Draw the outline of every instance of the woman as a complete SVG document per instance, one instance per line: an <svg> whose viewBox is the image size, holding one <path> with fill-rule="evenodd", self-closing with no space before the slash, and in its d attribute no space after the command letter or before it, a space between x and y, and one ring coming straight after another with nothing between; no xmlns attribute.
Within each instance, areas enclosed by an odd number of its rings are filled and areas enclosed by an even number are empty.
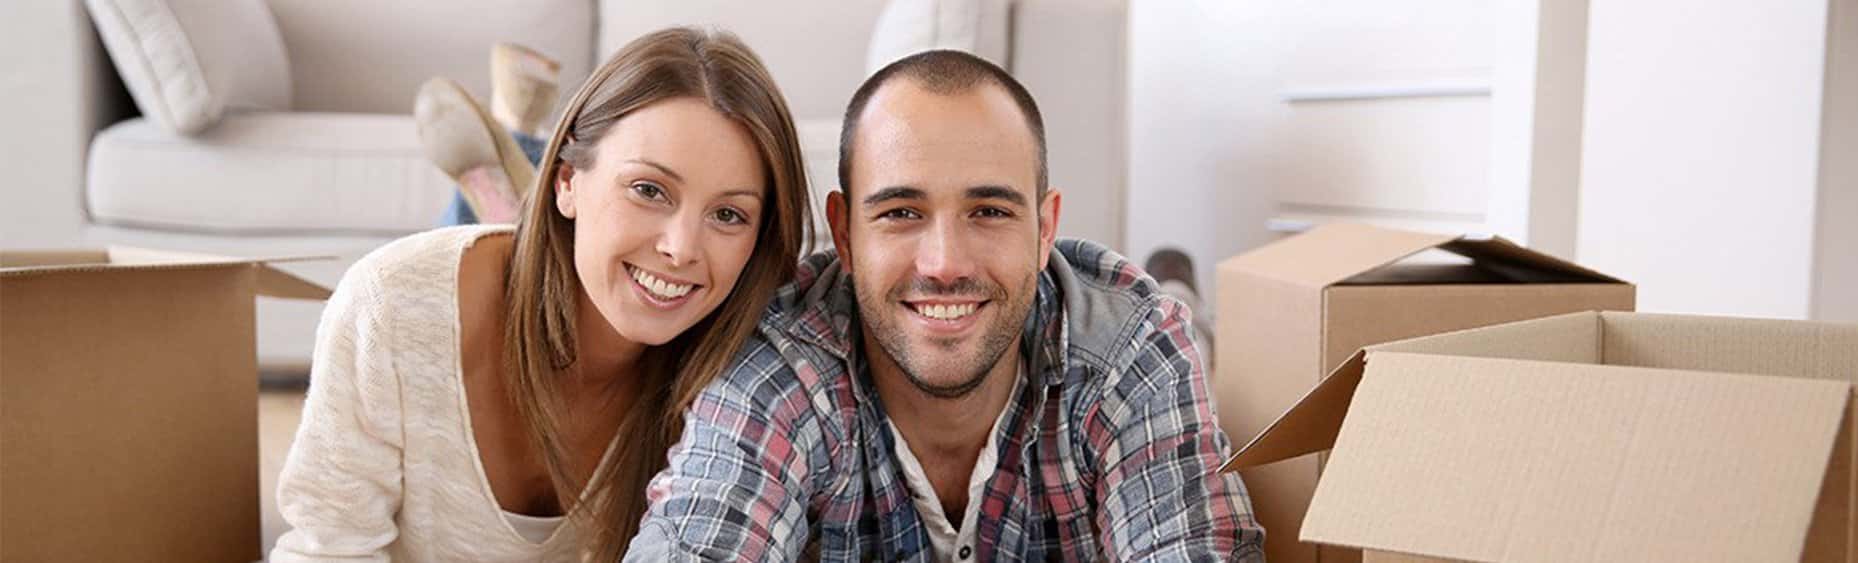
<svg viewBox="0 0 1858 563"><path fill-rule="evenodd" d="M761 62L732 35L681 28L655 32L628 45L593 74L569 103L545 151L517 227L463 226L414 235L376 251L352 267L323 314L304 419L279 481L279 507L295 529L280 538L271 561L362 558L431 561L618 560L642 518L645 486L681 432L681 411L727 364L773 290L791 275L809 226L804 171L790 113Z"/></svg>

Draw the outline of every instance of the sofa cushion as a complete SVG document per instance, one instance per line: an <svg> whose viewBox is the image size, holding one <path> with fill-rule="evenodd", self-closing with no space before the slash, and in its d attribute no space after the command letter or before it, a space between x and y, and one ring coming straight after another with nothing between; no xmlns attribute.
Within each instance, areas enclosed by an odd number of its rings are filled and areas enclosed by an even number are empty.
<svg viewBox="0 0 1858 563"><path fill-rule="evenodd" d="M291 57L296 110L328 112L409 113L420 84L436 75L456 80L481 99L489 99L489 54L494 42L515 42L532 48L561 62L561 93L564 99L587 77L594 50L594 0L452 1L307 0L269 0Z"/></svg>
<svg viewBox="0 0 1858 563"><path fill-rule="evenodd" d="M87 186L89 209L94 222L193 232L290 234L400 234L431 228L452 196L454 184L423 156L412 117L362 114L256 113L228 115L220 125L191 138L171 133L145 119L126 120L103 131L92 141Z"/></svg>
<svg viewBox="0 0 1858 563"><path fill-rule="evenodd" d="M286 110L291 108L290 67L279 30L264 0L85 0L92 19L113 62L141 113L171 132L194 134L214 125L227 110Z"/></svg>

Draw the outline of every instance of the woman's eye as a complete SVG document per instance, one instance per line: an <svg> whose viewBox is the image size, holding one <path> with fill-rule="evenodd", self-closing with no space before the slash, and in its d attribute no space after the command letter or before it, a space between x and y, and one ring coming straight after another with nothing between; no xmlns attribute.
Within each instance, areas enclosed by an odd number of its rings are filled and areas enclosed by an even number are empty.
<svg viewBox="0 0 1858 563"><path fill-rule="evenodd" d="M733 208L722 208L715 211L713 216L716 220L728 225L744 224L748 221L745 214Z"/></svg>
<svg viewBox="0 0 1858 563"><path fill-rule="evenodd" d="M665 194L664 189L656 185L646 182L640 182L632 185L631 188L638 196L650 201L657 201L665 198Z"/></svg>

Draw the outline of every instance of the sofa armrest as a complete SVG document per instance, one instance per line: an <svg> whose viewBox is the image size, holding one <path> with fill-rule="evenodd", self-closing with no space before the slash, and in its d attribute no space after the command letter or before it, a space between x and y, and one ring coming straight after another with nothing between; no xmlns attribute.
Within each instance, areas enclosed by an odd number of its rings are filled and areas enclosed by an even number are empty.
<svg viewBox="0 0 1858 563"><path fill-rule="evenodd" d="M0 33L0 49L19 55L0 74L0 119L7 127L0 131L0 149L11 175L0 191L0 247L68 247L78 245L86 217L84 199L84 170L90 139L101 129L135 112L80 2L0 2L0 21L7 22L6 33Z"/></svg>

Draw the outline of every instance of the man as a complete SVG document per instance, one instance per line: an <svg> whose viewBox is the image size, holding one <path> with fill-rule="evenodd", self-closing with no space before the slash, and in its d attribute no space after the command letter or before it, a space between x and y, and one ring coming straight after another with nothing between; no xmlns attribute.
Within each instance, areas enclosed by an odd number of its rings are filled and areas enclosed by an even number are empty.
<svg viewBox="0 0 1858 563"><path fill-rule="evenodd" d="M648 493L653 503L628 560L979 560L1262 559L1262 536L1239 478L1216 473L1230 446L1220 431L1184 309L1125 259L1087 241L1054 241L1062 197L1046 185L1043 124L1030 94L1000 68L964 52L932 51L900 60L876 72L852 97L841 138L840 184L826 202L836 250L807 258L793 284L780 292L736 365L702 393L685 418L684 437Z"/></svg>

